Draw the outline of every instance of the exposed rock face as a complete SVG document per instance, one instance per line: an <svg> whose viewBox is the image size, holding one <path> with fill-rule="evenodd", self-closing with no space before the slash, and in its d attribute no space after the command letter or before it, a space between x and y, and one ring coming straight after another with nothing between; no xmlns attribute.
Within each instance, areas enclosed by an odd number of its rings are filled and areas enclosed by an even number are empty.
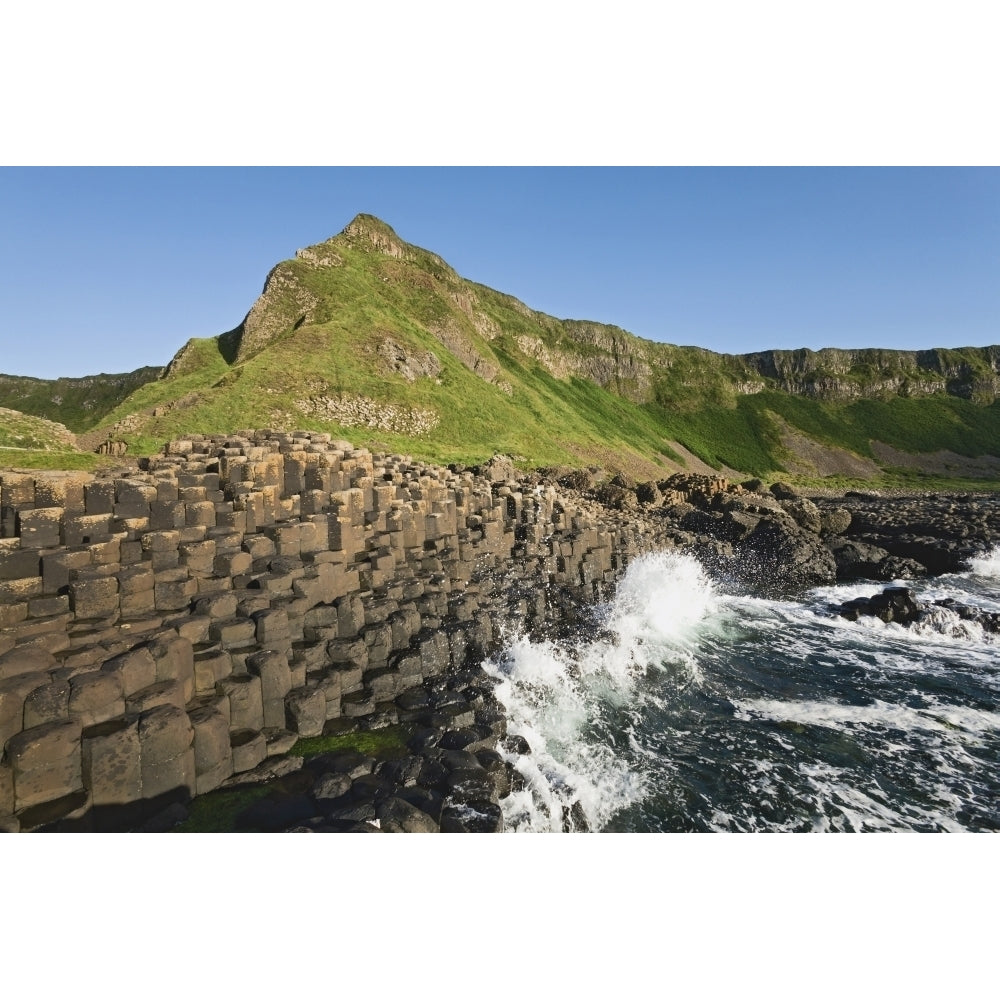
<svg viewBox="0 0 1000 1000"><path fill-rule="evenodd" d="M0 828L166 829L185 815L185 803L230 781L277 781L269 806L248 810L242 821L252 828L493 831L503 827L497 800L517 782L494 750L507 725L487 679L477 668L500 642L499 622L530 631L569 627L584 606L606 595L634 555L671 543L671 526L639 525L518 475L510 460L499 455L478 475L414 463L403 456L376 456L318 433L251 433L175 440L142 468L107 476L9 475L0 476L0 743ZM298 737L404 723L419 727L406 758L366 764L328 760L299 779L277 763Z"/></svg>
<svg viewBox="0 0 1000 1000"><path fill-rule="evenodd" d="M337 422L349 426L379 429L417 437L430 433L440 421L440 417L431 410L382 403L363 396L342 395L335 397L318 395L295 401L296 408L304 415Z"/></svg>
<svg viewBox="0 0 1000 1000"><path fill-rule="evenodd" d="M843 541L836 546L840 578L867 577L885 579L960 571L969 560L984 548L1000 542L1000 507L994 495L926 495L886 498L849 492L845 497L833 500L820 498L815 501L821 511L833 509L850 511L851 522L843 533Z"/></svg>
<svg viewBox="0 0 1000 1000"><path fill-rule="evenodd" d="M489 383L496 382L500 373L499 367L487 359L476 348L465 333L452 324L434 324L429 328L431 333L466 367Z"/></svg>
<svg viewBox="0 0 1000 1000"><path fill-rule="evenodd" d="M740 573L764 593L786 590L831 583L836 579L836 565L833 555L817 534L801 527L790 518L767 517L762 519L737 548L741 568Z"/></svg>
<svg viewBox="0 0 1000 1000"><path fill-rule="evenodd" d="M1000 392L1000 346L967 348L962 351L976 360L976 366L948 350L904 351L873 349L844 350L829 348L819 350L765 351L740 356L741 360L764 377L774 380L783 391L816 398L840 400L927 395L944 392L965 398L991 402Z"/></svg>
<svg viewBox="0 0 1000 1000"><path fill-rule="evenodd" d="M582 354L571 355L574 372L633 401L646 402L652 398L653 368L647 356L647 342L615 327L581 321L567 320L562 325L569 338L589 349Z"/></svg>
<svg viewBox="0 0 1000 1000"><path fill-rule="evenodd" d="M276 337L299 325L308 322L318 300L299 280L293 263L287 261L278 264L267 276L262 294L255 302L239 327L223 336L231 346L230 350L236 362L242 362L260 351Z"/></svg>
<svg viewBox="0 0 1000 1000"><path fill-rule="evenodd" d="M572 634L590 602L606 597L631 559L640 553L679 547L695 552L712 571L765 592L790 592L846 576L891 577L953 569L1000 539L1000 502L996 497L942 496L885 499L861 495L811 500L788 488L734 483L717 476L676 475L655 483L554 470L522 477L508 457L496 456L479 470L441 469L398 456L376 456L319 433L251 433L176 440L143 468L104 477L2 474L0 481L0 709L0 828L165 828L183 816L186 802L227 782L274 781L269 807L249 810L241 822L254 829L486 831L503 826L497 801L518 783L496 752L506 721L479 666L501 640L500 621L539 637ZM389 759L326 759L296 776L284 756L298 737L403 723L417 727L405 751ZM919 605L900 587L842 609L913 627L1000 629L1000 615L954 605ZM581 828L571 809L566 826Z"/></svg>
<svg viewBox="0 0 1000 1000"><path fill-rule="evenodd" d="M361 214L353 219L343 231L343 235L350 243L367 245L379 253L397 259L411 259L412 255L408 247L387 224L373 216ZM444 266L444 262L437 258L438 263Z"/></svg>
<svg viewBox="0 0 1000 1000"><path fill-rule="evenodd" d="M904 625L911 624L920 619L923 609L914 599L912 591L906 587L886 588L881 592L869 598L858 598L839 606L838 611L841 616L854 621L863 616L876 617L887 623L895 622Z"/></svg>
<svg viewBox="0 0 1000 1000"><path fill-rule="evenodd" d="M339 267L343 265L343 260L328 243L296 250L296 258L318 268Z"/></svg>
<svg viewBox="0 0 1000 1000"><path fill-rule="evenodd" d="M408 382L412 382L421 377L435 377L441 373L442 365L436 356L430 351L422 352L408 351L395 340L387 336L379 348L379 356L385 363L388 369L401 375Z"/></svg>
<svg viewBox="0 0 1000 1000"><path fill-rule="evenodd" d="M109 455L117 457L122 457L128 452L128 446L125 441L109 439L97 446L95 450L98 454Z"/></svg>

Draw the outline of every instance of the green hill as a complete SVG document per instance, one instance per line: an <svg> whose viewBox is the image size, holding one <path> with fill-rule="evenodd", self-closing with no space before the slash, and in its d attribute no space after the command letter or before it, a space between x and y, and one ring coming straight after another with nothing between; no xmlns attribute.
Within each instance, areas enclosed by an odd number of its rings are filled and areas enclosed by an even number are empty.
<svg viewBox="0 0 1000 1000"><path fill-rule="evenodd" d="M0 406L0 468L91 470L108 461L96 454L79 451L74 434L65 425Z"/></svg>
<svg viewBox="0 0 1000 1000"><path fill-rule="evenodd" d="M107 439L124 442L131 455L157 450L169 437L259 427L324 430L377 450L402 451L438 462L477 462L500 450L531 465L596 464L652 478L658 470L711 467L768 477L777 475L869 477L895 465L933 466L948 475L1000 477L1000 347L928 351L773 351L734 356L642 340L617 327L552 317L532 310L512 297L462 278L437 255L404 242L384 222L362 214L335 238L299 252L270 271L262 294L238 327L218 337L188 341L159 378L145 379L123 400L87 426L86 447Z"/></svg>
<svg viewBox="0 0 1000 1000"><path fill-rule="evenodd" d="M130 373L93 375L80 378L62 378L50 380L0 374L0 405L30 415L57 420L75 433L84 432L99 423L141 385L159 377L163 370L155 367L146 367Z"/></svg>

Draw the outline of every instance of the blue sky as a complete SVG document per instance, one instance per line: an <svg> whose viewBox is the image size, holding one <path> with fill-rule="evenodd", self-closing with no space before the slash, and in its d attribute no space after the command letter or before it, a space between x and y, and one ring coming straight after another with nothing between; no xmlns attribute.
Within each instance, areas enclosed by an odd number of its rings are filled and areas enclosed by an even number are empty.
<svg viewBox="0 0 1000 1000"><path fill-rule="evenodd" d="M993 168L68 168L0 168L0 372L50 378L165 364L188 337L214 336L237 325L254 301L272 265L340 231L358 211L379 215L406 240L437 252L464 276L517 296L530 306L554 315L613 323L647 338L735 353L770 348L878 346L912 348L1000 343L1000 170Z"/></svg>

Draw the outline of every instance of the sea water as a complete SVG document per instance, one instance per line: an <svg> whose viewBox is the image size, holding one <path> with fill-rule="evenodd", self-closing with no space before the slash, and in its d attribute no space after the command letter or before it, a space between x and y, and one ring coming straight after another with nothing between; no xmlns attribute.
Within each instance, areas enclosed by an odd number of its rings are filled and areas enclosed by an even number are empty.
<svg viewBox="0 0 1000 1000"><path fill-rule="evenodd" d="M1000 637L944 608L934 609L918 626L905 627L869 618L850 623L834 610L847 599L879 593L888 583L860 582L817 588L795 599L767 600L748 593L726 593L688 553L666 552L640 557L630 565L610 603L594 609L593 622L571 642L558 644L515 637L486 668L498 679L497 696L508 712L508 732L525 737L531 753L507 753L524 784L503 802L507 829L514 831L929 831L1000 830ZM1000 611L1000 553L1000 547L972 561L965 572L904 583L925 603L949 598L990 611Z"/></svg>

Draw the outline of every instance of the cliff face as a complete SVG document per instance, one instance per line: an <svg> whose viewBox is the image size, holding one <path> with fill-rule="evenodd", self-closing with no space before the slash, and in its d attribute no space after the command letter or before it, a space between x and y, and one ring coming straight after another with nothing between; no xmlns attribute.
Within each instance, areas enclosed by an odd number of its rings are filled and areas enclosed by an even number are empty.
<svg viewBox="0 0 1000 1000"><path fill-rule="evenodd" d="M947 350L904 351L883 349L767 351L738 356L747 367L775 383L782 391L816 398L836 400L919 396L943 393L980 402L993 402L1000 393L1000 346Z"/></svg>

